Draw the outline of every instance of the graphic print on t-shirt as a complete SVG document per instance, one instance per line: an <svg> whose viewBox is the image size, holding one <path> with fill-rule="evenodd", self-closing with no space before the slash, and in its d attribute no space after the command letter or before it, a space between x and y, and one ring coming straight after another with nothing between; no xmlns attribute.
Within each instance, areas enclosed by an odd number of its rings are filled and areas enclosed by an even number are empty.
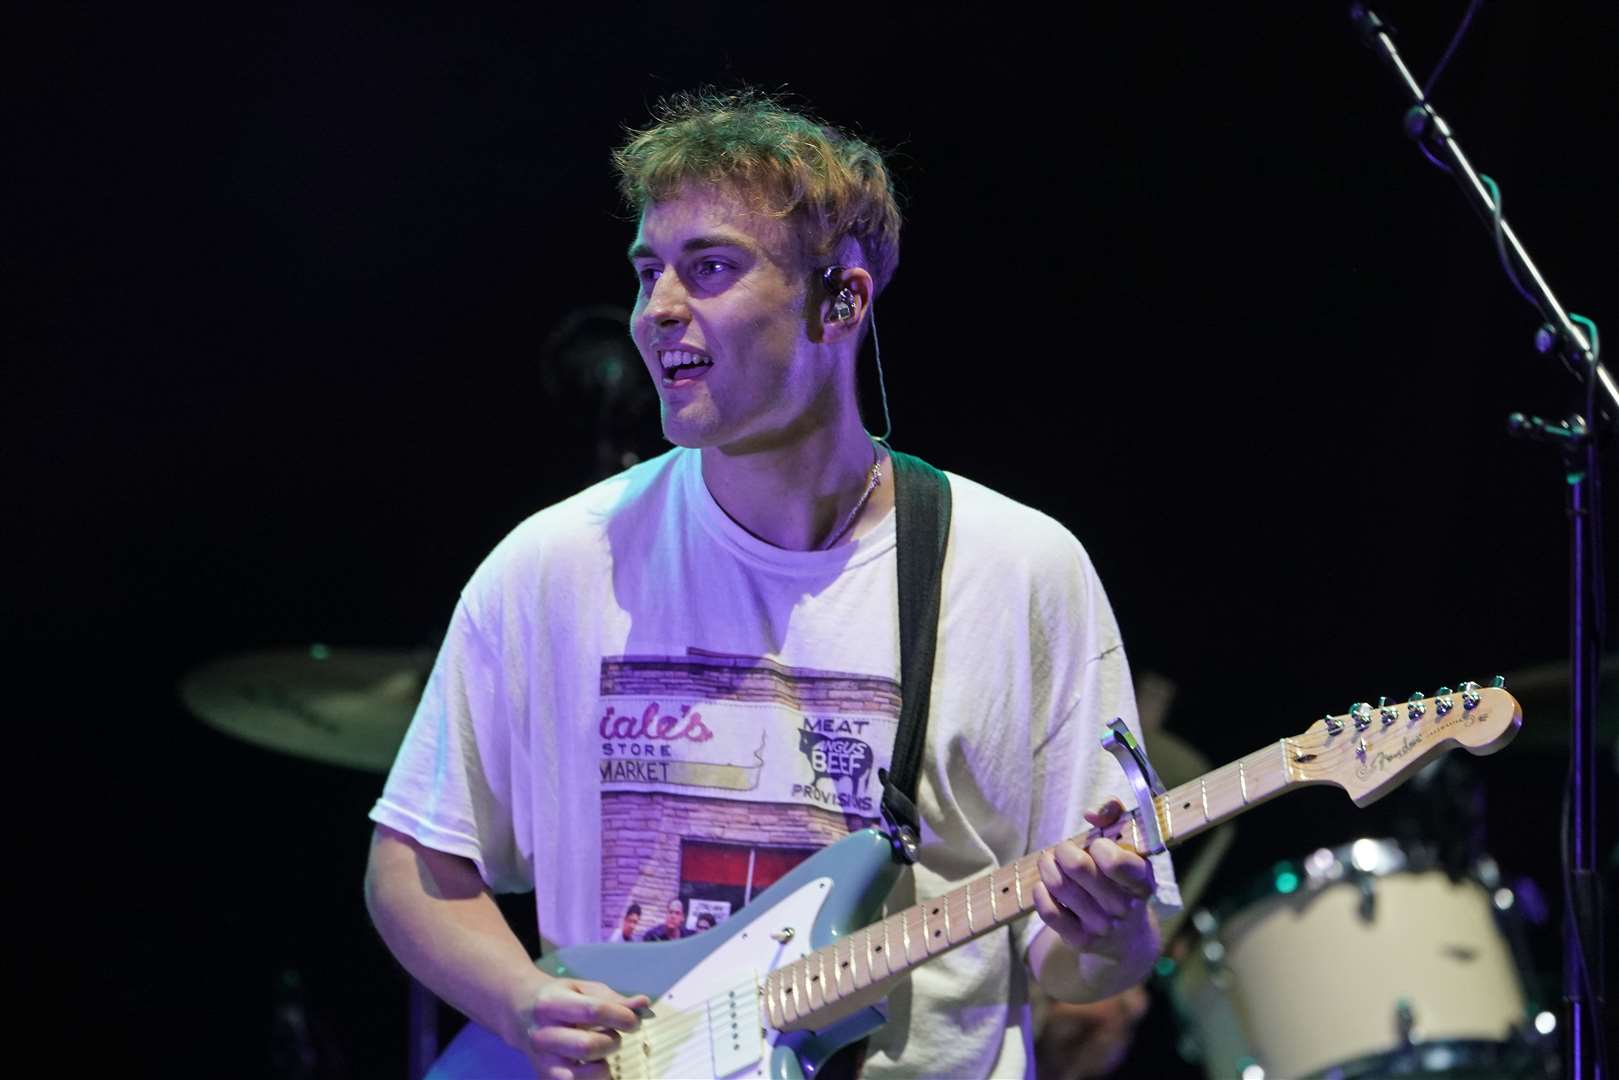
<svg viewBox="0 0 1619 1080"><path fill-rule="evenodd" d="M612 940L657 940L687 936L722 921L813 852L878 818L881 789L875 773L889 764L900 705L899 684L891 677L790 667L766 658L720 654L689 647L683 655L603 657L597 719L602 807L602 936Z"/></svg>

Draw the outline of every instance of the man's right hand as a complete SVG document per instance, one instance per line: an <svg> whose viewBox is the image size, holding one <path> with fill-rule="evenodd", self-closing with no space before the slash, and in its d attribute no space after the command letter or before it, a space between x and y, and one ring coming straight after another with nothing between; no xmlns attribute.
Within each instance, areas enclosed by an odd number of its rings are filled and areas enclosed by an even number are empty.
<svg viewBox="0 0 1619 1080"><path fill-rule="evenodd" d="M646 996L624 997L601 983L557 978L537 969L506 921L471 860L429 848L406 835L378 825L367 870L366 902L385 943L407 970L442 999L502 1039L531 1062L537 1076L550 1080L608 1077L604 1060L618 1046L621 1032L635 1031L640 1022L635 1010L649 1005Z"/></svg>
<svg viewBox="0 0 1619 1080"><path fill-rule="evenodd" d="M637 1011L648 1007L651 1001L646 995L623 996L600 982L552 977L536 971L537 981L525 984L513 1006L513 1021L507 1041L529 1059L537 1077L543 1080L594 1080L610 1076L605 1059L620 1047L622 1033L633 1032L641 1025Z"/></svg>

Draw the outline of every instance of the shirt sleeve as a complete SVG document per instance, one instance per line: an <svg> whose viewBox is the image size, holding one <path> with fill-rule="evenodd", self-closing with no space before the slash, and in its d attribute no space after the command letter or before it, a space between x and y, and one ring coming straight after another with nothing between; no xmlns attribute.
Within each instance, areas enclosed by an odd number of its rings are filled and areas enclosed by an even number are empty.
<svg viewBox="0 0 1619 1080"><path fill-rule="evenodd" d="M517 847L514 825L513 777L522 766L523 748L516 737L503 668L464 601L459 603L402 746L370 819L412 837L423 846L472 860L486 884L496 892L527 891L533 887L533 864Z"/></svg>
<svg viewBox="0 0 1619 1080"><path fill-rule="evenodd" d="M1077 637L1085 659L1072 703L1034 749L1036 783L1026 850L1034 852L1090 830L1082 814L1116 797L1128 810L1136 807L1136 799L1121 766L1100 744L1108 722L1121 718L1150 756L1150 748L1142 738L1130 672L1113 612L1088 560L1081 558L1088 585L1079 618L1083 633ZM1150 858L1157 890L1150 903L1161 921L1181 908L1171 857L1165 851ZM1046 925L1036 911L1020 926L1019 945L1025 958L1035 937Z"/></svg>

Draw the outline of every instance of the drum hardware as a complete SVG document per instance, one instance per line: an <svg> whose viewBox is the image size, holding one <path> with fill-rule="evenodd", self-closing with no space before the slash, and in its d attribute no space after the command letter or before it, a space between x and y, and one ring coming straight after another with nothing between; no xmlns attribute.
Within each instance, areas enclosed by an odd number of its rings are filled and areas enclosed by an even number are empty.
<svg viewBox="0 0 1619 1080"><path fill-rule="evenodd" d="M1415 1027L1415 1011L1409 999L1402 998L1397 1001L1395 1011L1395 1024L1401 1046L1406 1049L1410 1049L1414 1043L1419 1040L1414 1037Z"/></svg>
<svg viewBox="0 0 1619 1080"><path fill-rule="evenodd" d="M1371 878L1363 874L1357 878L1356 884L1361 896L1360 902L1358 906L1358 913L1362 921L1370 923L1374 920L1376 911L1376 892Z"/></svg>

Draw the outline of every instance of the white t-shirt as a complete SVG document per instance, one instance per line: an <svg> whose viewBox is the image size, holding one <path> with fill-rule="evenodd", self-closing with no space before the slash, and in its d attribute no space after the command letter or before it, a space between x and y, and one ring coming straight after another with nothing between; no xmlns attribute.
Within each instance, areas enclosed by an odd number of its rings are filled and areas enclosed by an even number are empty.
<svg viewBox="0 0 1619 1080"><path fill-rule="evenodd" d="M900 700L894 519L832 551L783 551L735 525L706 490L697 451L676 449L531 516L496 548L465 587L421 704L372 818L432 848L471 859L494 891L535 891L544 949L609 939L632 901L642 907L639 936L663 925L673 899L683 935L724 919L809 853L878 818L878 768L889 765ZM1089 828L1080 814L1114 795L1133 806L1122 770L1098 744L1105 722L1121 716L1140 737L1125 657L1107 597L1078 541L1051 518L952 474L953 508L919 801L924 823L920 861L890 899L895 909L951 889L993 868ZM1028 1057L1027 977L1021 959L1041 923L1037 916L926 963L889 1000L889 1022L871 1040L866 1076L1024 1076ZM1154 866L1166 897L1173 889L1167 857Z"/></svg>

